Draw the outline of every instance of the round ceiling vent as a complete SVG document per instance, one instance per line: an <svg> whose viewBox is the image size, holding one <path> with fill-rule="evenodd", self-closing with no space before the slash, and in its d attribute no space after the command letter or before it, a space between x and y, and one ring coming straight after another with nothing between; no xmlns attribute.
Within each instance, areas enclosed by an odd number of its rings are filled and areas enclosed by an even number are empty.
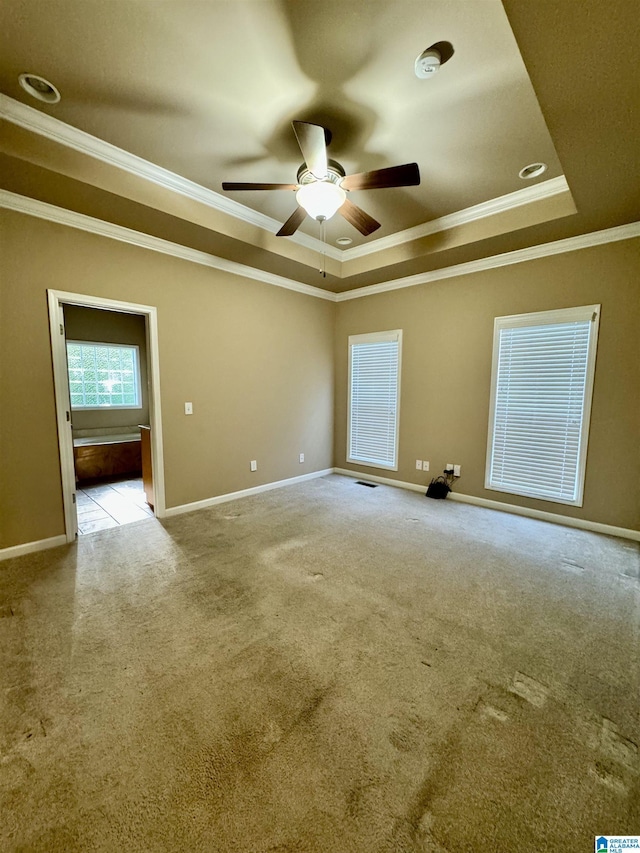
<svg viewBox="0 0 640 853"><path fill-rule="evenodd" d="M543 174L547 168L547 164L540 162L532 163L520 170L519 177L524 180L527 180L535 178Z"/></svg>
<svg viewBox="0 0 640 853"><path fill-rule="evenodd" d="M336 241L337 244L343 246L347 246L351 244L352 243L352 239L348 237L339 237Z"/></svg>
<svg viewBox="0 0 640 853"><path fill-rule="evenodd" d="M19 84L25 91L33 97L43 102L51 104L57 103L61 100L61 96L57 88L48 81L39 75L28 73L24 73L19 76Z"/></svg>

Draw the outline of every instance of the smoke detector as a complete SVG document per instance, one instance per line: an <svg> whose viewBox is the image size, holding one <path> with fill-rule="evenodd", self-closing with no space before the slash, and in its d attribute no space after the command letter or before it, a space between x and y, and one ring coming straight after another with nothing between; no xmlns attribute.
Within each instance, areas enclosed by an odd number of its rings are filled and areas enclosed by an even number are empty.
<svg viewBox="0 0 640 853"><path fill-rule="evenodd" d="M424 51L415 61L415 73L418 78L425 79L432 76L439 71L442 59L439 51L431 48Z"/></svg>
<svg viewBox="0 0 640 853"><path fill-rule="evenodd" d="M61 99L60 93L56 87L44 78L38 75L30 73L22 73L18 78L20 86L31 96L43 102L51 104L58 103Z"/></svg>
<svg viewBox="0 0 640 853"><path fill-rule="evenodd" d="M445 41L441 41L431 45L420 54L415 61L414 67L416 76L421 79L426 79L435 75L439 70L454 54L454 49L452 43Z"/></svg>

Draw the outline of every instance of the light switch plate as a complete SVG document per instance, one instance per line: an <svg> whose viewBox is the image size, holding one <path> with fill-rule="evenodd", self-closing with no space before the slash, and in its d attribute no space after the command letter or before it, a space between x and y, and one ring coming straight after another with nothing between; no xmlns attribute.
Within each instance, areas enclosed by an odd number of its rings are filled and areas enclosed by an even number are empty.
<svg viewBox="0 0 640 853"><path fill-rule="evenodd" d="M185 402L184 407L185 415L189 415L193 414L193 403L191 402Z"/></svg>
<svg viewBox="0 0 640 853"><path fill-rule="evenodd" d="M257 471L257 462L256 460L252 460L250 463L250 470L253 472Z"/></svg>

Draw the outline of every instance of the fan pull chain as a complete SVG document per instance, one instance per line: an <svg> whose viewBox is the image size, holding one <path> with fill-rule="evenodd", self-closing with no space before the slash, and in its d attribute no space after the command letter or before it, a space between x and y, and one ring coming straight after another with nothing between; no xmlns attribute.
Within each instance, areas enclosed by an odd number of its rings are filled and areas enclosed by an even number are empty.
<svg viewBox="0 0 640 853"><path fill-rule="evenodd" d="M319 218L320 224L320 233L322 245L321 258L321 263L319 271L325 279L326 277L326 258L325 247L326 243L325 236L325 218Z"/></svg>

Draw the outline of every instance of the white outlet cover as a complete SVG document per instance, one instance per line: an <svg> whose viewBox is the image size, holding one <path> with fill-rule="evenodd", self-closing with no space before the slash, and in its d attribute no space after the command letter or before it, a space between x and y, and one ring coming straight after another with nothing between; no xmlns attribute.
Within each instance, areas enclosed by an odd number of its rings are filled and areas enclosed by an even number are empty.
<svg viewBox="0 0 640 853"><path fill-rule="evenodd" d="M423 470L423 465L422 460L416 460L416 470Z"/></svg>
<svg viewBox="0 0 640 853"><path fill-rule="evenodd" d="M253 472L257 471L257 462L256 460L252 460L250 463L250 470Z"/></svg>
<svg viewBox="0 0 640 853"><path fill-rule="evenodd" d="M193 403L191 402L185 402L184 407L185 415L189 415L193 414Z"/></svg>
<svg viewBox="0 0 640 853"><path fill-rule="evenodd" d="M422 469L425 471L429 471L429 461L427 460L423 460L422 465Z"/></svg>
<svg viewBox="0 0 640 853"><path fill-rule="evenodd" d="M304 453L300 453L299 456L299 461L300 463L304 463L305 459L305 457Z"/></svg>

